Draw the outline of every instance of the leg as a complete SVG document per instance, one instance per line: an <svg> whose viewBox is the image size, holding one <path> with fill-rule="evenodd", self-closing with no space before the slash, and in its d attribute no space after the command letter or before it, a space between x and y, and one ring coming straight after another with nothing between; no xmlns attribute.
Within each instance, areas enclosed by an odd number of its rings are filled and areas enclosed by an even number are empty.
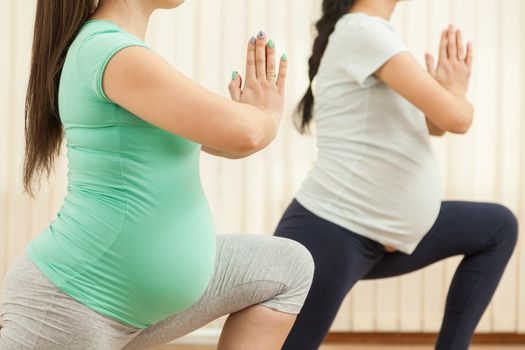
<svg viewBox="0 0 525 350"><path fill-rule="evenodd" d="M127 350L149 348L167 343L207 324L223 315L232 314L228 320L220 342L221 349L238 349L231 344L250 344L250 349L280 349L285 336L301 308L311 283L313 268L311 256L305 248L293 241L274 237L246 235L218 236L217 245L217 256L215 272L205 293L197 303L181 313L167 318L149 327L123 348ZM247 333L241 336L234 327L242 324Z"/></svg>
<svg viewBox="0 0 525 350"><path fill-rule="evenodd" d="M296 319L296 315L279 312L263 306L256 305L236 313L229 316L224 326L218 346L218 350L240 350L251 349L256 350L277 349L281 348L293 324ZM254 339L259 339L255 343Z"/></svg>
<svg viewBox="0 0 525 350"><path fill-rule="evenodd" d="M56 288L24 254L16 260L6 277L1 307L1 316L3 320L3 326L0 330L0 350L52 350L61 349L110 350L119 350L141 330L120 323L97 313L73 299Z"/></svg>
<svg viewBox="0 0 525 350"><path fill-rule="evenodd" d="M354 284L372 268L386 254L381 245L316 216L294 201L286 211L276 231L276 235L296 240L308 248L314 258L315 268L313 283L302 310L282 350L311 350L318 349L328 332L345 297Z"/></svg>
<svg viewBox="0 0 525 350"><path fill-rule="evenodd" d="M414 271L442 259L456 255L465 255L455 274L450 287L447 299L444 319L436 347L439 350L464 350L468 348L473 333L478 323L493 295L514 249L517 238L517 220L507 208L494 204L459 202L444 202L435 225L425 237L411 256L400 253L389 254L365 277L369 279L389 277Z"/></svg>

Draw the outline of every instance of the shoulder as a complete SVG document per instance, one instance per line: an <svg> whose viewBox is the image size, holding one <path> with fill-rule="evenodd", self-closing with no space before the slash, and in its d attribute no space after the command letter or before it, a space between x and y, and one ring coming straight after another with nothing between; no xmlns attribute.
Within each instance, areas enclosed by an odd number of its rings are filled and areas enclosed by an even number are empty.
<svg viewBox="0 0 525 350"><path fill-rule="evenodd" d="M330 40L331 59L343 62L346 72L361 85L382 66L389 60L396 55L404 51L408 51L403 41L393 26L387 21L381 18L367 15L362 13L351 13L342 17L336 26L334 35Z"/></svg>
<svg viewBox="0 0 525 350"><path fill-rule="evenodd" d="M335 31L338 35L356 40L362 39L364 40L368 40L372 37L385 37L401 39L400 35L396 29L391 23L384 19L379 17L371 16L361 13L349 13L342 17L337 23Z"/></svg>
<svg viewBox="0 0 525 350"><path fill-rule="evenodd" d="M102 78L107 65L112 58L120 51L128 47L137 46L147 48L147 46L144 42L119 28L117 25L110 22L100 21L95 22L87 22L82 28L71 46L72 54L72 63L75 65L77 73L81 81L98 97L107 100L103 92L102 85Z"/></svg>
<svg viewBox="0 0 525 350"><path fill-rule="evenodd" d="M82 61L83 58L93 58L102 55L102 56L116 49L132 45L148 47L145 43L136 37L126 32L115 24L108 21L97 20L95 21L88 21L83 25L72 44L71 49L77 52L78 58Z"/></svg>

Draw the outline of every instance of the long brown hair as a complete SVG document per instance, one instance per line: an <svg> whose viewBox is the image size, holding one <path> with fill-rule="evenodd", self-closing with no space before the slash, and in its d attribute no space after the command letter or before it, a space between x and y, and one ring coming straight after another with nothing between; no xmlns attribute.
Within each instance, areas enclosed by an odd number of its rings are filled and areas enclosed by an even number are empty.
<svg viewBox="0 0 525 350"><path fill-rule="evenodd" d="M302 133L308 131L309 125L313 117L314 98L312 86L312 82L318 72L321 62L323 56L328 44L330 35L332 34L338 21L354 6L356 0L323 0L322 7L322 16L315 25L318 34L313 45L313 51L309 61L309 77L310 83L307 91L298 106L295 124L298 130Z"/></svg>
<svg viewBox="0 0 525 350"><path fill-rule="evenodd" d="M58 90L60 77L68 48L84 22L90 17L97 7L98 0L38 0L34 30L31 68L25 106L25 155L23 181L24 189L33 196L35 180L39 180L44 172L48 177L59 154L63 138L63 130L58 109Z"/></svg>

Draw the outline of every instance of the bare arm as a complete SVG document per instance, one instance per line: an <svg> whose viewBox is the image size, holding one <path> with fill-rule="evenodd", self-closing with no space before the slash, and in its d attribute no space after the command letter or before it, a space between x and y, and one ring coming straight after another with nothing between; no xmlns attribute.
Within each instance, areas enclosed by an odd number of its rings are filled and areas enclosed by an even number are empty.
<svg viewBox="0 0 525 350"><path fill-rule="evenodd" d="M201 150L204 152L209 154L215 156L223 158L235 160L245 158L242 156L238 155L228 154L224 152L212 149L208 147L204 147L204 145Z"/></svg>
<svg viewBox="0 0 525 350"><path fill-rule="evenodd" d="M278 89L284 89L284 83L285 85L287 67L286 62L287 60L285 54L281 58L281 66L277 77L277 68L275 64L276 58L276 52L275 45L269 42L266 48L266 71L255 71L257 75L265 76L268 83L271 85L277 84ZM249 73L253 74L253 70L252 72L247 71L247 80L243 87L243 81L241 76L235 71L231 82L229 85L229 90L232 100L241 102L250 97L249 84L253 84L254 79L250 79ZM229 159L239 159L244 157L204 146L203 145L202 151L212 155ZM250 62L247 63L249 66Z"/></svg>
<svg viewBox="0 0 525 350"><path fill-rule="evenodd" d="M442 135L446 131L454 133L465 133L470 128L473 117L473 106L465 97L470 77L472 58L472 49L469 43L466 57L464 57L463 46L460 32L455 32L451 27L443 33L440 48L440 57L437 69L433 69L433 57L427 54L427 66L428 72L423 69L412 55L408 53L399 54L390 60L375 73L378 77L421 110L427 117L430 134Z"/></svg>
<svg viewBox="0 0 525 350"><path fill-rule="evenodd" d="M429 133L430 135L440 137L444 135L445 135L446 131L442 129L437 126L427 117L426 118L427 127L429 131Z"/></svg>
<svg viewBox="0 0 525 350"><path fill-rule="evenodd" d="M169 132L201 144L205 147L238 157L248 156L266 147L276 136L281 119L284 102L284 83L286 71L286 61L281 61L279 81L269 82L266 75L266 39L264 36L248 44L247 57L247 80L243 100L232 101L211 92L189 79L156 54L142 47L132 47L124 49L115 55L108 64L103 77L103 87L108 98L148 122Z"/></svg>

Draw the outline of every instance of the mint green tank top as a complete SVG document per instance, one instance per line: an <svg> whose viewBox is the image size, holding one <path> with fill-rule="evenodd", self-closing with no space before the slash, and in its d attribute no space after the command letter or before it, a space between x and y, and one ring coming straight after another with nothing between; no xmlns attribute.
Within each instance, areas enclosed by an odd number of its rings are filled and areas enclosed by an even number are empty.
<svg viewBox="0 0 525 350"><path fill-rule="evenodd" d="M171 315L179 313L195 303L203 294L213 273L215 257L215 234L211 214L200 182L199 171L200 145L153 126L109 100L102 89L102 76L107 63L116 52L130 46L147 46L144 42L120 29L116 24L102 20L86 21L69 49L61 76L59 91L59 110L67 141L68 181L67 195L56 217L46 230L28 244L26 251L29 257L59 289L86 306L104 315L138 328L145 328Z"/></svg>

